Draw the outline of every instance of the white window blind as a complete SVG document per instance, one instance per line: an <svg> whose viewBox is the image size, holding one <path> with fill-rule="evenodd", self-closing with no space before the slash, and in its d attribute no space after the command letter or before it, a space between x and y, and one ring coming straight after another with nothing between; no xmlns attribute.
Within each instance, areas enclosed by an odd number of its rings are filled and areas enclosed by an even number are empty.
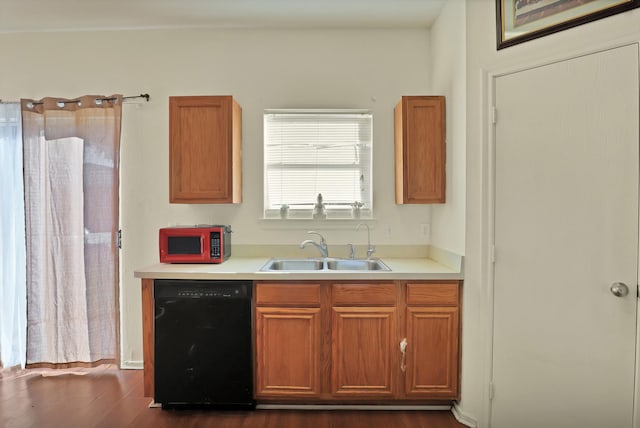
<svg viewBox="0 0 640 428"><path fill-rule="evenodd" d="M372 113L360 110L306 110L292 111L266 110L264 116L265 218L280 217L280 207L288 206L288 218L311 218L318 194L322 195L328 218L372 217ZM357 204L360 208L359 213L354 208Z"/></svg>

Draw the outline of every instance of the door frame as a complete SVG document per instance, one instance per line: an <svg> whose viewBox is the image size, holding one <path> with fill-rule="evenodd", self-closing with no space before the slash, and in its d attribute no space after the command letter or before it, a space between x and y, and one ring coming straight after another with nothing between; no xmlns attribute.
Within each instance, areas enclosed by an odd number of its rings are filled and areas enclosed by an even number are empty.
<svg viewBox="0 0 640 428"><path fill-rule="evenodd" d="M640 55L640 40L636 41L625 41L607 44L599 47L536 61L517 66L501 68L493 70L482 69L483 95L483 129L482 192L485 196L482 210L481 261L481 275L483 291L481 304L484 322L482 329L486 335L482 358L484 365L482 404L483 413L478 425L482 427L490 427L492 408L493 380L494 308L495 275L494 256L495 234L496 175L495 171L496 139L495 125L496 119L496 80L501 77L621 47L634 45ZM634 394L632 414L633 419L632 428L640 428L640 295L638 295L638 284L636 284L636 330L634 388ZM640 278L640 251L638 251L638 278ZM639 228L638 244L640 248L640 228ZM640 224L640 215L637 222Z"/></svg>

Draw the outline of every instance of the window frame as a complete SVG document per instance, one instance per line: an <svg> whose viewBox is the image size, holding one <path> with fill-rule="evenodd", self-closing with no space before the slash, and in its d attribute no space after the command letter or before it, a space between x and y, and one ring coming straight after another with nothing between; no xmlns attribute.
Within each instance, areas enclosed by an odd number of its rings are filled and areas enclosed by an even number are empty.
<svg viewBox="0 0 640 428"><path fill-rule="evenodd" d="M263 117L263 219L300 219L305 220L321 218L346 220L359 219L373 219L373 111L365 109L265 109ZM364 134L359 132L357 140L351 142L351 147L359 147L359 152L355 157L359 159L359 164L333 163L320 162L316 163L305 162L282 164L278 166L269 166L268 146L269 142L269 119L273 116L300 116L300 120L307 116L311 118L327 114L347 117L351 115L366 117L365 124L368 128ZM314 206L317 202L317 196L308 202L292 204L285 203L280 206L270 205L269 182L268 174L279 169L283 171L296 169L329 170L353 170L355 165L361 171L359 179L365 179L364 184L359 184L355 181L349 181L350 186L359 186L366 195L351 202L342 201L334 203L324 200L326 217L314 216ZM353 125L362 126L363 119L353 119ZM286 209L281 208L286 205Z"/></svg>

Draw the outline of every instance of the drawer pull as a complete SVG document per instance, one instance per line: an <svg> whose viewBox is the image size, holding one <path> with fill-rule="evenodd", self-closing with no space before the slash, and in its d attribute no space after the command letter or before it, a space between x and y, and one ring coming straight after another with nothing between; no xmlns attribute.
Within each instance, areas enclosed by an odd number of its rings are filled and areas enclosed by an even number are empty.
<svg viewBox="0 0 640 428"><path fill-rule="evenodd" d="M405 361L406 363L406 356L407 340L405 337L400 343L400 350L402 354L402 356L400 368L402 372L406 372L406 366Z"/></svg>

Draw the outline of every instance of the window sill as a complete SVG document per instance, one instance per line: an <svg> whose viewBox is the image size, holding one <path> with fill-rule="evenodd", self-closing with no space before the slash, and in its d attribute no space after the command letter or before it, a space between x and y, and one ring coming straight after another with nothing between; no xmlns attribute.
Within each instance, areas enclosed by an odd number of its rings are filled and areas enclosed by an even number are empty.
<svg viewBox="0 0 640 428"><path fill-rule="evenodd" d="M316 220L310 219L300 219L290 218L282 219L278 218L274 219L266 218L262 218L258 220L260 225L263 229L291 229L310 230L308 229L318 230L353 229L359 223L365 224L373 228L377 220L373 218L349 219L320 219Z"/></svg>

